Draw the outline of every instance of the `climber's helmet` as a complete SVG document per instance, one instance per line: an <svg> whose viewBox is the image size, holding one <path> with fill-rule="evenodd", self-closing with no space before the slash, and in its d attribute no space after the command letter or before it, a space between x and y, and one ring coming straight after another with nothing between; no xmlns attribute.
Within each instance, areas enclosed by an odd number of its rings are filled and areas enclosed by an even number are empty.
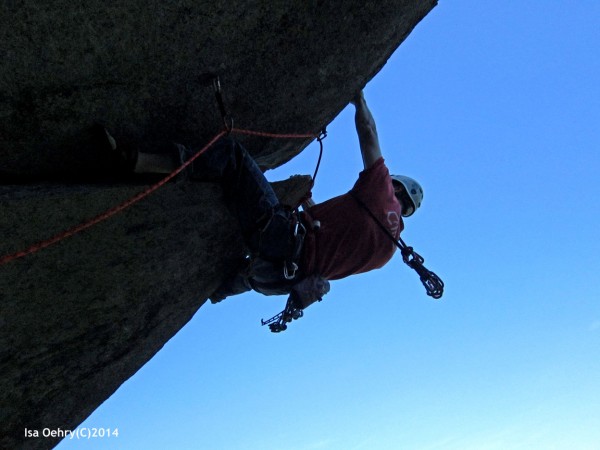
<svg viewBox="0 0 600 450"><path fill-rule="evenodd" d="M395 190L395 194L403 206L402 211L402 217L410 217L421 205L423 198L423 190L419 183L415 180L409 177L401 175L391 175L393 185Z"/></svg>

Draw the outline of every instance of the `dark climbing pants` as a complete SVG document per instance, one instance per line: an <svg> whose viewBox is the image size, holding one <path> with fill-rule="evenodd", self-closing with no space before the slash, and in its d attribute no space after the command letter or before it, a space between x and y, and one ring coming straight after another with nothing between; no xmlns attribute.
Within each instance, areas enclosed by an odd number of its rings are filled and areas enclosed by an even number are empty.
<svg viewBox="0 0 600 450"><path fill-rule="evenodd" d="M243 267L226 280L214 295L215 300L254 289L266 295L283 294L288 293L293 283L282 275L284 263L292 252L293 243L291 226L290 211L281 205L271 186L254 160L242 145L230 138L225 138L218 141L192 164L185 176L191 180L219 182L223 188L226 200L238 220L244 240L250 252L250 259L244 262ZM182 161L188 160L194 153L182 146L177 146Z"/></svg>

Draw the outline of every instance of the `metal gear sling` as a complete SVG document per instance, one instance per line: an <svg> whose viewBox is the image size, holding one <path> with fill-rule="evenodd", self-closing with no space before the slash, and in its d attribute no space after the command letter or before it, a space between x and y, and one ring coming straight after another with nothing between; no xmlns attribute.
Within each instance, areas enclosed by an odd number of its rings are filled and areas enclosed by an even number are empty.
<svg viewBox="0 0 600 450"><path fill-rule="evenodd" d="M443 296L444 283L436 274L423 266L424 258L414 251L412 247L406 245L404 241L399 236L398 241L358 196L351 191L350 194L354 199L369 215L382 230L400 250L402 255L403 260L406 264L417 272L421 281L425 287L427 295L435 299L439 299Z"/></svg>

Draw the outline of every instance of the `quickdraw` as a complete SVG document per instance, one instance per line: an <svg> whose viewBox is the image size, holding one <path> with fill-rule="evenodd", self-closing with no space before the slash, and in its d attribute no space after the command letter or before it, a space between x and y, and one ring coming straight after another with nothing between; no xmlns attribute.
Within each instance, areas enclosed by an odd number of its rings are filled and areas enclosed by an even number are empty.
<svg viewBox="0 0 600 450"><path fill-rule="evenodd" d="M428 295L435 299L439 299L443 296L444 282L433 272L424 267L424 258L414 251L412 247L407 246L400 238L399 240L404 246L399 246L404 262L418 273L421 281L425 287Z"/></svg>
<svg viewBox="0 0 600 450"><path fill-rule="evenodd" d="M295 307L293 300L291 295L287 301L285 309L276 315L271 318L267 320L261 319L261 326L268 325L271 332L277 333L283 331L287 330L287 324L302 317L303 315L303 310Z"/></svg>

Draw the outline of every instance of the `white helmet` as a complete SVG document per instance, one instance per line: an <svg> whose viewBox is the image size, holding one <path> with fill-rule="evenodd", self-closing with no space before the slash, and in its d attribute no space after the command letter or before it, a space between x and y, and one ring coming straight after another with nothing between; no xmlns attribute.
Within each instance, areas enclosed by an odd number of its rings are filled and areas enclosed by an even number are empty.
<svg viewBox="0 0 600 450"><path fill-rule="evenodd" d="M410 217L421 205L423 198L423 189L417 181L409 177L401 175L391 175L392 180L402 185L405 191L408 195L407 197L410 202L403 201L403 208L402 217Z"/></svg>

